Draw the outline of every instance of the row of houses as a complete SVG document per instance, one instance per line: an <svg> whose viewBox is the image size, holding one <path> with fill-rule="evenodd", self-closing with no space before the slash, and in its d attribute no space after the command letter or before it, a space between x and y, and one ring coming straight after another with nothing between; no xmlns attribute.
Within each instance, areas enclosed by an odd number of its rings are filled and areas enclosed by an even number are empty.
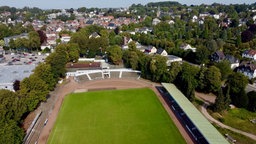
<svg viewBox="0 0 256 144"><path fill-rule="evenodd" d="M222 51L218 51L214 52L211 56L211 61L220 62L224 60L228 60L231 64L231 68L234 69L238 70L237 71L242 73L250 79L255 78L256 78L256 50L254 50L250 49L252 50L247 50L242 53L242 57L248 59L248 62L247 60L240 63L238 59L231 55L225 55Z"/></svg>

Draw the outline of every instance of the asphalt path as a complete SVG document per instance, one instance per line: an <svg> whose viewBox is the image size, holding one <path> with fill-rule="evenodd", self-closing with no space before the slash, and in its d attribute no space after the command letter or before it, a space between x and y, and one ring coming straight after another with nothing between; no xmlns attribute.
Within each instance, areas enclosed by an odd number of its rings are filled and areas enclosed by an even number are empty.
<svg viewBox="0 0 256 144"><path fill-rule="evenodd" d="M196 94L196 97L204 101L204 104L202 105L200 110L203 115L212 123L214 123L221 127L222 128L228 129L232 131L243 135L252 139L256 141L256 135L246 132L242 131L226 125L215 119L208 113L207 108L210 104L214 103L215 99L216 98L212 99L214 98L209 99L210 97L206 95L198 94Z"/></svg>

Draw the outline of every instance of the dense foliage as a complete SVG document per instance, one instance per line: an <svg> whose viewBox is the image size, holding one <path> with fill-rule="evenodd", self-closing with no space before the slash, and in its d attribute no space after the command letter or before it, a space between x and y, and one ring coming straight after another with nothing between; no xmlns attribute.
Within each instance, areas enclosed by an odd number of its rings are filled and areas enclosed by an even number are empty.
<svg viewBox="0 0 256 144"><path fill-rule="evenodd" d="M60 77L65 77L65 68L66 62L74 59L70 59L70 55L72 55L72 51L70 53L66 47L68 47L72 44L67 44L65 45L60 45L56 47L56 51L46 58L46 63L42 63L38 65L34 71L34 73L20 82L15 82L15 87L16 92L12 92L8 90L0 90L0 127L1 125L0 132L0 143L9 144L18 143L22 143L23 139L25 133L21 127L23 118L30 112L36 108L40 102L45 101L49 93L49 91L54 89L56 84ZM76 57L79 55L78 52Z"/></svg>

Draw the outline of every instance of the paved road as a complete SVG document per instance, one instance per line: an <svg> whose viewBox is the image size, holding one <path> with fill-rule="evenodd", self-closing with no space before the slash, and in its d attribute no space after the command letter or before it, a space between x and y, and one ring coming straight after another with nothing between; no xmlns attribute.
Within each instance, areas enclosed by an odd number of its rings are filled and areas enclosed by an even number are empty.
<svg viewBox="0 0 256 144"><path fill-rule="evenodd" d="M205 102L203 106L201 106L201 111L202 113L209 121L214 123L218 125L223 128L228 129L234 132L241 134L250 138L256 141L256 135L254 135L250 133L245 132L231 127L224 124L213 118L207 111L207 109L206 109L209 104L208 102Z"/></svg>

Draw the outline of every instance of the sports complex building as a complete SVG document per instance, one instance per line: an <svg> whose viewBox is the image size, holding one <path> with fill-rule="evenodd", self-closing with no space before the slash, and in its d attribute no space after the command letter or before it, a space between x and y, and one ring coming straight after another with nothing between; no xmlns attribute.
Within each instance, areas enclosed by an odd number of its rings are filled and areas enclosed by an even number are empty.
<svg viewBox="0 0 256 144"><path fill-rule="evenodd" d="M169 106L175 114L176 116L185 128L194 141L195 143L202 144L230 144L205 117L201 114L189 100L178 90L174 84L166 83L162 83L163 88L158 88L158 89Z"/></svg>

